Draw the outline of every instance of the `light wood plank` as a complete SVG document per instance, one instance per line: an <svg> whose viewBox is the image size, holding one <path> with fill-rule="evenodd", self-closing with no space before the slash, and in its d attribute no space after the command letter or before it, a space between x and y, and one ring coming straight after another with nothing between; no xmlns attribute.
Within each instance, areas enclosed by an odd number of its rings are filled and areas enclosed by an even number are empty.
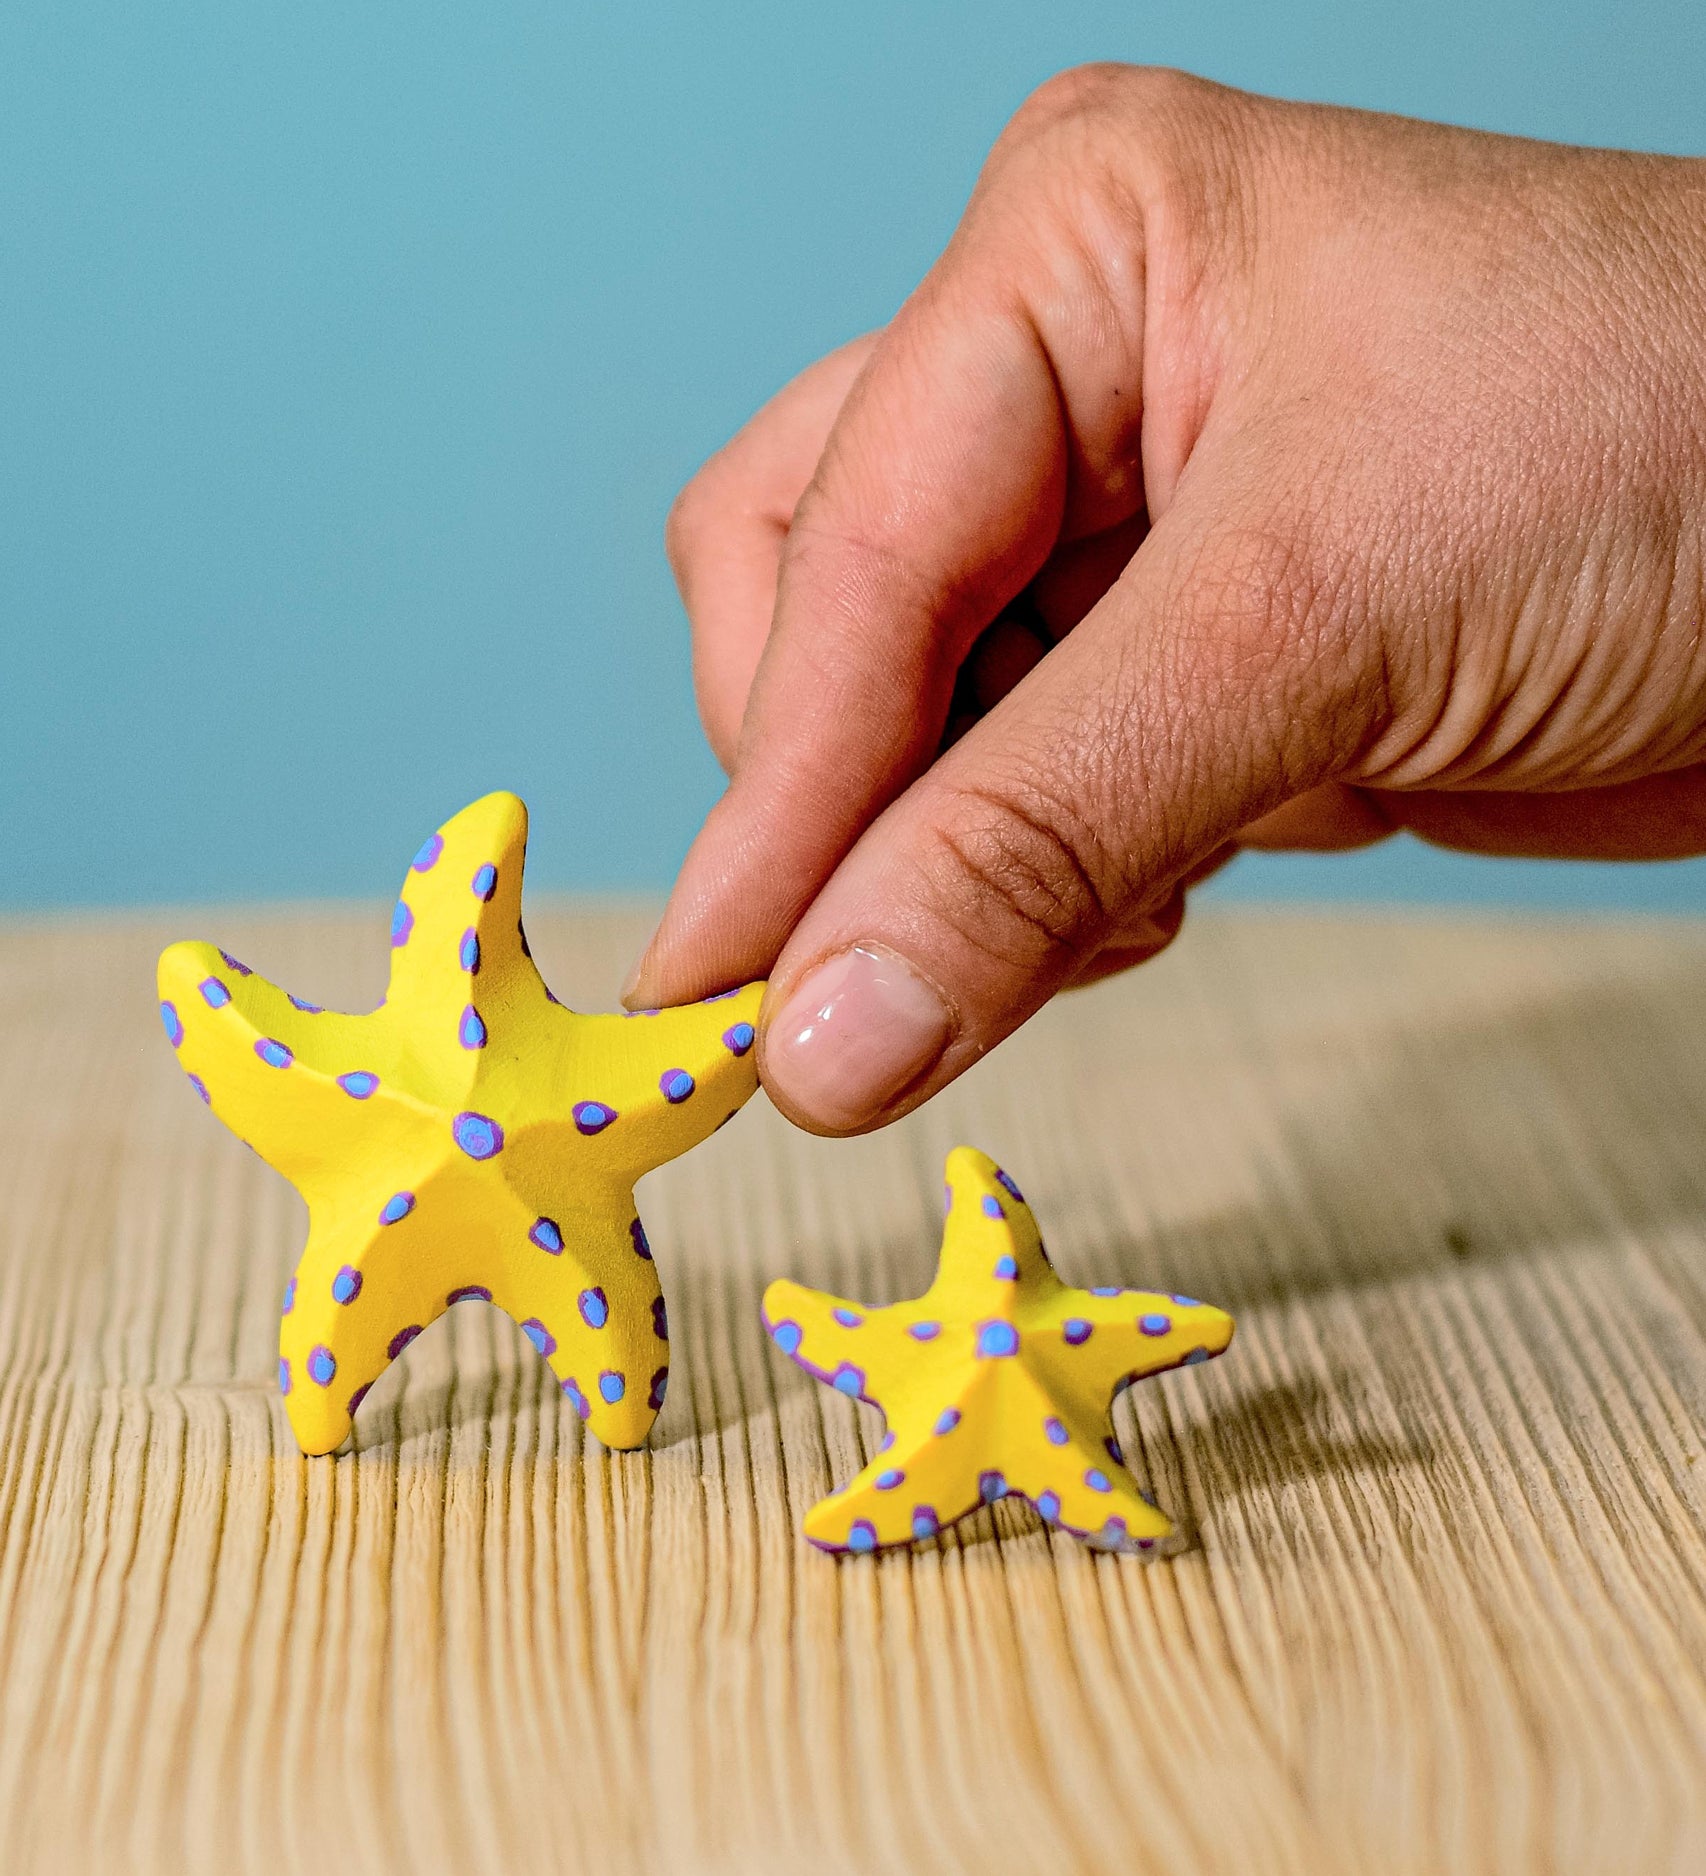
<svg viewBox="0 0 1706 1876"><path fill-rule="evenodd" d="M902 1127L847 1144L800 1136L760 1104L641 1193L671 1303L675 1384L650 1451L618 1456L593 1447L512 1325L478 1307L447 1315L371 1394L351 1455L302 1460L271 1384L276 1303L304 1230L295 1195L213 1123L184 1087L153 1019L152 957L166 939L203 930L317 1001L371 1002L386 964L378 915L335 908L9 925L0 945L0 1869L134 1872L961 1871L1676 1872L1706 1868L1706 935L1695 925L1216 913L1137 978L1063 1002ZM775 1358L756 1321L764 1281L783 1271L878 1303L923 1287L935 1259L941 1156L962 1139L991 1150L1021 1177L1070 1280L1156 1283L1227 1304L1241 1328L1225 1360L1136 1389L1118 1410L1126 1453L1187 1530L1186 1548L1157 1563L1093 1556L1007 1505L908 1555L835 1563L802 1549L798 1517L872 1450L875 1419ZM529 916L540 962L570 1001L605 1003L645 926L638 912L561 907Z"/></svg>

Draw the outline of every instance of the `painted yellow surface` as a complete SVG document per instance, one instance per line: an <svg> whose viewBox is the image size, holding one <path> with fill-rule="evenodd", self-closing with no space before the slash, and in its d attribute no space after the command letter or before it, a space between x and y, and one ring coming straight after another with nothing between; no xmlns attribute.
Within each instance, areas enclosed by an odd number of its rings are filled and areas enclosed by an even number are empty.
<svg viewBox="0 0 1706 1876"><path fill-rule="evenodd" d="M771 1283L764 1297L764 1321L773 1339L796 1363L838 1391L881 1408L888 1426L876 1456L849 1483L813 1507L803 1525L807 1538L821 1549L862 1551L933 1537L942 1526L1012 1493L1028 1498L1047 1522L1105 1549L1148 1549L1174 1528L1128 1474L1111 1425L1112 1398L1132 1380L1218 1355L1233 1337L1233 1319L1221 1309L1178 1295L1112 1288L1073 1289L1055 1277L1029 1206L1014 1181L985 1154L964 1145L947 1155L944 1235L937 1276L922 1298L873 1310L784 1280Z"/></svg>
<svg viewBox="0 0 1706 1876"><path fill-rule="evenodd" d="M575 1014L554 999L531 961L520 921L527 811L513 794L493 793L456 815L415 856L394 912L388 994L371 1014L341 1015L298 1001L208 943L174 943L159 959L162 1018L181 1065L214 1113L300 1190L310 1209L310 1235L284 1299L278 1375L295 1437L309 1455L338 1448L368 1387L413 1338L451 1303L478 1298L508 1311L551 1366L569 1403L605 1444L626 1450L644 1442L663 1399L669 1365L665 1306L632 1191L638 1177L705 1139L755 1092L754 1021L764 986L756 984L690 1007L625 1016Z"/></svg>

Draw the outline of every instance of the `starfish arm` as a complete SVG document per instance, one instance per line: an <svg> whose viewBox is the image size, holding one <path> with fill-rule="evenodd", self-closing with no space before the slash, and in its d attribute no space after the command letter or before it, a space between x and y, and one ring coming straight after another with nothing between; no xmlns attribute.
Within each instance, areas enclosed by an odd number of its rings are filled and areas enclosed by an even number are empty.
<svg viewBox="0 0 1706 1876"><path fill-rule="evenodd" d="M625 1203L564 1210L553 1220L536 1222L525 1239L512 1237L493 1279L493 1300L511 1314L550 1365L569 1404L604 1445L627 1451L643 1444L663 1404L668 1380L669 1347L665 1305L647 1240L629 1195ZM560 1241L558 1254L546 1247Z"/></svg>
<svg viewBox="0 0 1706 1876"><path fill-rule="evenodd" d="M876 1342L862 1334L867 1320L885 1312L872 1312L855 1303L806 1288L787 1279L772 1281L764 1293L760 1317L778 1348L806 1372L850 1397L872 1401L869 1370L873 1355L886 1347L886 1339Z"/></svg>
<svg viewBox="0 0 1706 1876"><path fill-rule="evenodd" d="M575 1116L587 1165L603 1177L631 1184L650 1170L688 1151L732 1118L757 1089L755 1021L765 986L755 982L728 996L676 1008L626 1015L581 1015L570 1018L552 1076L552 1105Z"/></svg>
<svg viewBox="0 0 1706 1876"><path fill-rule="evenodd" d="M1041 1435L1029 1444L1017 1442L1007 1448L1006 1482L1009 1490L1027 1497L1047 1522L1109 1549L1145 1548L1173 1532L1173 1522L1144 1496L1122 1462L1074 1431L1063 1445L1045 1445Z"/></svg>
<svg viewBox="0 0 1706 1876"><path fill-rule="evenodd" d="M399 1083L397 1049L383 1026L372 1018L321 1011L292 997L212 945L188 941L168 947L159 960L158 983L165 1029L192 1084L223 1122L304 1191L359 1153L380 1150L418 1125L422 1111Z"/></svg>
<svg viewBox="0 0 1706 1876"><path fill-rule="evenodd" d="M803 1534L817 1548L833 1551L860 1551L927 1538L981 1505L978 1469L963 1444L931 1437L928 1428L908 1439L886 1439L878 1453L853 1479L810 1508L803 1521Z"/></svg>
<svg viewBox="0 0 1706 1876"><path fill-rule="evenodd" d="M467 1088L480 1068L489 1035L501 1032L511 1040L555 1011L528 953L520 924L527 830L526 806L512 794L497 791L463 809L429 838L412 862L392 914L392 954L386 1008L409 1034L415 1055L446 1093Z"/></svg>
<svg viewBox="0 0 1706 1876"><path fill-rule="evenodd" d="M853 1479L813 1507L804 1519L804 1535L817 1547L833 1551L863 1550L925 1538L987 1502L987 1484L998 1480L993 1397L988 1375L967 1351L942 1356L935 1345L926 1353L897 1341L905 1327L879 1312L870 1319L873 1340L888 1344L870 1356L887 1429L876 1455Z"/></svg>
<svg viewBox="0 0 1706 1876"><path fill-rule="evenodd" d="M945 1167L945 1218L937 1274L922 1303L931 1313L946 1321L983 1321L1000 1317L1011 1318L1027 1296L1050 1293L1059 1287L1049 1265L1033 1215L1014 1181L988 1156L967 1146L950 1152Z"/></svg>
<svg viewBox="0 0 1706 1876"><path fill-rule="evenodd" d="M1057 1286L1021 1313L1022 1334L1027 1353L1050 1391L1081 1406L1094 1403L1097 1415L1116 1391L1143 1377L1220 1354L1231 1341L1234 1324L1228 1313L1190 1298L1138 1290L1084 1291Z"/></svg>
<svg viewBox="0 0 1706 1876"><path fill-rule="evenodd" d="M402 1242L402 1226L378 1227L377 1208L359 1213L346 1206L328 1215L323 1208L311 1209L309 1237L286 1293L280 1325L278 1376L292 1430L303 1452L312 1456L334 1451L349 1435L353 1416L368 1388L403 1349L445 1307L442 1287L427 1261L384 1255L383 1246Z"/></svg>
<svg viewBox="0 0 1706 1876"><path fill-rule="evenodd" d="M1013 1261L1009 1279L1027 1282L1049 1272L1049 1264L1033 1214L1016 1183L992 1158L973 1148L961 1146L950 1151L945 1164L944 1208L945 1218L939 1281L950 1282L961 1276L976 1280L986 1278L991 1261L1005 1255Z"/></svg>
<svg viewBox="0 0 1706 1876"><path fill-rule="evenodd" d="M366 1389L422 1330L458 1301L486 1301L510 1314L556 1374L571 1405L605 1444L625 1449L642 1444L662 1403L668 1372L667 1323L654 1265L631 1207L563 1211L557 1219L530 1219L475 1176L451 1163L414 1190L328 1214L312 1213L309 1240L287 1294L280 1335L280 1377L294 1433L306 1453L330 1452L343 1441Z"/></svg>
<svg viewBox="0 0 1706 1876"><path fill-rule="evenodd" d="M1029 1360L1007 1371L1002 1399L1003 1482L1007 1490L1028 1498L1047 1522L1108 1548L1144 1547L1171 1533L1173 1525L1139 1490L1113 1437L1108 1394L1098 1396L1056 1386L1055 1378L1042 1379Z"/></svg>
<svg viewBox="0 0 1706 1876"><path fill-rule="evenodd" d="M1013 1494L1027 1498L1047 1522L1107 1548L1144 1548L1172 1532L1171 1522L1138 1490L1109 1436L1095 1434L1100 1415L1086 1423L1043 1393L1030 1378L1010 1369L1000 1376L961 1377L955 1404L920 1415L916 1374L900 1376L905 1392L885 1373L883 1405L899 1400L902 1421L875 1457L851 1482L814 1506L803 1523L806 1537L821 1549L862 1550L924 1538L985 1504Z"/></svg>

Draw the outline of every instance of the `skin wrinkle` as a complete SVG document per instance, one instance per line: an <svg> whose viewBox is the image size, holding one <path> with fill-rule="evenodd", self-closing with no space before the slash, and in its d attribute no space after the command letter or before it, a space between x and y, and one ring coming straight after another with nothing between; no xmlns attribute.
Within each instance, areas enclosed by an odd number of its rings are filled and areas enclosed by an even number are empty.
<svg viewBox="0 0 1706 1876"><path fill-rule="evenodd" d="M1087 866L1058 831L1015 799L963 791L960 802L981 802L991 810L986 820L961 826L957 816L947 815L931 829L930 839L948 858L958 879L934 895L962 938L1004 963L1050 972L1056 959L1064 966L1082 929L1112 930L1113 922ZM1036 942L1006 951L997 943L987 922L992 914L998 929L1013 929ZM960 923L954 908L968 906L975 915Z"/></svg>
<svg viewBox="0 0 1706 1876"><path fill-rule="evenodd" d="M1574 665L1548 697L1534 699L1535 707L1519 709L1517 697L1506 698L1492 708L1486 735L1492 750L1483 757L1472 746L1456 766L1457 773L1442 774L1433 784L1436 788L1466 787L1477 781L1485 787L1506 779L1511 786L1545 787L1555 768L1548 756L1548 746L1569 739L1573 722L1581 715L1577 680L1592 658L1592 645L1581 646ZM1589 784L1618 780L1613 769L1589 777Z"/></svg>
<svg viewBox="0 0 1706 1876"><path fill-rule="evenodd" d="M1119 307L1132 303L1119 293L1110 268L1081 227L1074 230L1073 259L1087 280L1068 284L1051 305L1038 306L1038 295L1028 295L1024 315L1051 376L1062 417L1062 433L1073 441L1067 453L1066 483L1054 545L1105 532L1129 519L1141 504L1142 350L1141 287L1136 294L1138 329L1134 335L1124 329ZM1055 361L1063 351L1069 356L1101 355L1110 390L1095 402L1104 415L1095 423L1075 403ZM1077 441L1087 434L1100 439L1093 449ZM1064 324L1072 333L1069 341L1055 336ZM1142 272L1141 260L1125 271ZM1107 419L1117 409L1117 425ZM1131 389L1122 394L1121 379Z"/></svg>
<svg viewBox="0 0 1706 1876"><path fill-rule="evenodd" d="M847 523L827 529L816 518L828 499L823 483L814 480L799 508L789 536L789 572L806 557L814 535L828 543L827 550L838 559L869 560L902 577L912 615L933 622L933 651L951 653L956 664L982 629L1018 593L1041 566L1044 550L1016 542L990 566L947 581L909 565L893 544L896 510L892 500L878 524L867 518L863 527ZM1035 535L1054 534L1064 496L1063 486L1039 502L1031 526ZM854 488L882 481L881 471L862 471L856 466L848 473ZM847 606L845 615L852 624L869 615L870 604L861 596L861 604ZM1051 483L1064 484L1063 473L1051 473Z"/></svg>
<svg viewBox="0 0 1706 1876"><path fill-rule="evenodd" d="M1515 752L1532 736L1534 729L1570 707L1569 669L1579 666L1591 648L1565 635L1557 645L1547 646L1546 622L1555 616L1553 581L1542 568L1514 563L1502 593L1502 608L1514 624L1500 660L1487 670L1479 694L1472 694L1455 728L1465 734L1448 753L1419 750L1415 759L1428 785L1446 787L1486 780L1506 770ZM1537 668L1548 649L1562 669L1548 677Z"/></svg>
<svg viewBox="0 0 1706 1876"><path fill-rule="evenodd" d="M1134 917L1148 917L1156 901L1153 883L1132 865L1135 855L1122 835L1122 779L1142 745L1143 725L1134 688L1116 680L1101 700L1102 708L1076 726L1062 725L1061 745L1074 749L1077 759L1069 768L1032 760L1018 785L1005 796L1019 818L1034 829L1051 834L1067 862L1080 874L1092 908L1085 922L1099 931L1117 929Z"/></svg>
<svg viewBox="0 0 1706 1876"><path fill-rule="evenodd" d="M1584 544L1582 565L1568 573L1533 570L1519 597L1505 604L1518 625L1496 683L1466 706L1479 725L1473 740L1443 756L1423 746L1413 753L1421 784L1399 774L1386 778L1395 785L1545 787L1556 778L1558 762L1567 759L1579 772L1577 785L1596 785L1620 779L1621 759L1614 747L1595 755L1605 738L1595 725L1595 712L1612 717L1638 686L1640 669L1652 653L1651 640L1613 649L1612 635L1582 630L1558 633L1555 620L1570 606L1554 597L1557 586L1593 592L1596 604L1615 612L1617 541L1607 541L1605 565L1593 561L1593 541ZM1614 659L1637 667L1618 697Z"/></svg>
<svg viewBox="0 0 1706 1876"><path fill-rule="evenodd" d="M994 786L956 784L948 806L937 811L931 827L959 870L1051 948L1064 945L1067 934L1122 930L1131 920L1158 918L1176 890L1177 864L1165 859L1147 877L1119 864L1118 853L1095 832L1098 818L1117 828L1123 793L1118 779L1134 766L1141 772L1145 740L1153 742L1156 715L1164 737L1175 711L1142 711L1145 689L1132 679L1146 670L1131 644L1116 640L1113 680L1098 694L1096 712L1058 727L1047 748L1073 752L1080 764L1074 772L1055 776L1033 759ZM990 816L973 831L961 832L958 806L969 799L985 805ZM961 925L962 936L982 952L1015 961L981 931ZM1168 847L1177 853L1191 844L1184 829L1161 829ZM1193 684L1175 680L1168 689L1195 695ZM978 853L977 842L984 842L994 857ZM1272 591L1254 581L1252 590Z"/></svg>
<svg viewBox="0 0 1706 1876"><path fill-rule="evenodd" d="M1121 149L1133 166L1131 193L1141 219L1144 260L1142 311L1144 409L1140 442L1144 505L1152 524L1167 510L1205 426L1224 375L1224 343L1232 309L1210 312L1215 303L1209 287L1219 257L1252 248L1240 166L1225 154L1218 134L1196 137L1186 158L1180 139L1154 136L1153 120L1200 110L1213 91L1186 74L1145 73L1151 109L1143 133L1135 134L1124 114L1117 125Z"/></svg>
<svg viewBox="0 0 1706 1876"><path fill-rule="evenodd" d="M1027 305L1019 315L1030 335L1050 382L1063 431L1070 432L1071 426L1068 399L1047 336ZM1077 501L1079 512L1088 509L1093 513L1094 507L1087 500L1083 482L1087 470L1067 457L1053 539L1057 544L1066 532L1069 520L1074 513L1074 477L1078 477ZM1030 572L1019 591L1024 591L1046 563L1046 556ZM1116 526L1127 517L1115 514L1106 525ZM1001 603L1009 603L1019 595L1016 591ZM1100 528L1087 528L1091 533L1105 531Z"/></svg>
<svg viewBox="0 0 1706 1876"><path fill-rule="evenodd" d="M1653 767L1671 766L1670 738L1663 724L1644 730L1640 720L1640 697L1652 690L1656 671L1665 657L1665 636L1637 634L1628 652L1619 658L1611 649L1616 633L1604 632L1590 637L1572 695L1577 704L1576 738L1585 754L1579 765L1589 781L1604 784L1632 778ZM1606 607L1613 617L1644 612L1656 618L1668 615L1675 584L1674 572L1661 563L1644 572L1652 591L1645 605L1636 593ZM1566 746L1552 753L1552 765L1569 760ZM1638 586L1643 569L1630 568L1630 583ZM1566 741L1567 727L1554 740Z"/></svg>
<svg viewBox="0 0 1706 1876"><path fill-rule="evenodd" d="M1547 741L1573 738L1572 748L1588 748L1605 739L1593 713L1615 719L1653 673L1653 668L1665 652L1669 640L1643 640L1624 658L1635 663L1619 690L1586 683L1598 665L1614 658L1610 634L1584 634L1572 649L1569 639L1550 648L1571 660L1553 680L1550 692L1519 707L1522 671L1506 668L1504 696L1477 705L1489 718L1479 741L1427 774L1420 786L1444 788L1543 786L1551 780L1552 761L1545 748ZM1573 787L1602 785L1625 779L1627 751L1611 742L1587 779L1574 780ZM1517 610L1538 621L1532 642L1543 647L1547 641L1546 624L1557 614L1555 605L1537 602L1531 590ZM1671 612L1672 579L1663 596L1635 609L1660 618ZM1577 583L1593 588L1613 586L1610 571L1598 576L1590 570L1577 576ZM1698 754L1685 748L1668 767L1698 761ZM1663 556L1653 578L1665 580L1670 558ZM1415 752L1425 765L1430 756L1425 743ZM1394 786L1400 778L1389 773L1379 779Z"/></svg>
<svg viewBox="0 0 1706 1876"><path fill-rule="evenodd" d="M905 606L936 622L937 629L930 642L896 649L921 672L936 663L939 652L957 641L956 621L977 609L965 587L939 585L893 550L882 537L847 526L829 530L817 524L807 509L789 530L789 564L786 571L798 579L812 570L811 563L820 558L828 562L836 577L825 596L820 580L818 601L853 626L869 612L875 591L899 589L906 595ZM812 643L832 660L840 656L839 647L827 633Z"/></svg>
<svg viewBox="0 0 1706 1876"><path fill-rule="evenodd" d="M1492 711L1492 720L1478 727L1473 737L1456 746L1444 740L1441 721L1397 763L1388 758L1380 769L1366 772L1363 779L1393 786L1459 785L1478 776L1513 747L1528 742L1531 724L1558 709L1557 697L1534 697L1521 706L1530 720L1509 728L1505 719L1514 699L1521 697L1525 680L1531 680L1535 648L1548 645L1562 657L1566 671L1581 667L1581 648L1572 650L1568 637L1550 630L1557 611L1549 587L1540 591L1545 576L1534 568L1521 597L1509 610L1516 623L1502 669L1482 687L1454 700L1442 717L1479 718ZM1519 538L1534 529L1526 519L1515 524L1504 520L1498 530ZM1460 690L1472 671L1474 661L1452 660ZM1490 506L1508 513L1512 492L1492 495ZM1429 527L1425 517L1415 532L1424 539ZM1572 583L1580 583L1585 576L1578 571Z"/></svg>
<svg viewBox="0 0 1706 1876"><path fill-rule="evenodd" d="M1427 781L1449 781L1453 764L1474 770L1483 758L1475 746L1441 753L1438 748L1447 711L1442 711L1425 737L1405 752L1405 766L1411 773L1403 773L1391 767L1363 769L1365 779L1378 778L1388 783L1411 782L1416 775ZM1477 715L1489 708L1502 710L1518 687L1508 667L1499 686L1489 684L1485 696L1471 696L1466 707L1470 714ZM1415 530L1416 538L1426 538L1426 524ZM1425 479L1418 478L1425 502L1428 485ZM1505 693L1502 698L1494 696L1495 688ZM1491 740L1496 747L1497 733Z"/></svg>
<svg viewBox="0 0 1706 1876"><path fill-rule="evenodd" d="M1697 546L1692 549L1685 542L1678 554L1680 566L1671 592L1673 611L1680 611L1690 621L1686 633L1686 642L1676 654L1688 681L1676 687L1695 698L1706 697L1706 633L1702 630L1706 619L1706 553ZM1680 601L1675 597L1679 588L1687 595Z"/></svg>
<svg viewBox="0 0 1706 1876"><path fill-rule="evenodd" d="M1249 699L1265 692L1275 671L1295 667L1286 643L1303 625L1291 623L1285 594L1307 592L1307 581L1284 578L1275 569L1297 565L1296 538L1284 530L1242 530L1242 559L1214 537L1199 541L1176 590L1190 601L1145 638L1130 634L1112 643L1113 679L1102 695L1121 700L1117 713L1105 705L1095 722L1119 727L1064 743L1066 750L1093 748L1139 779L1159 771L1177 783L1170 798L1142 788L1108 791L1112 811L1089 800L1087 810L1107 814L1110 828L1132 847L1127 889L1133 898L1171 887L1187 869L1195 848L1214 831L1212 822L1190 818L1188 810L1211 800L1189 786L1190 744L1181 733L1190 719L1225 718L1229 760L1248 767L1232 785L1239 796L1252 796L1255 753L1247 733L1252 726ZM1268 729L1275 753L1274 768L1289 778L1285 745L1294 714L1276 692ZM1277 780L1269 790L1275 806L1287 784ZM1234 619L1244 621L1235 633L1227 629ZM1130 825L1120 826L1121 805ZM1275 629L1275 614L1288 623Z"/></svg>
<svg viewBox="0 0 1706 1876"><path fill-rule="evenodd" d="M1349 608L1338 581L1349 579L1348 565L1337 566L1320 555L1309 519L1290 520L1284 514L1263 524L1247 519L1235 529L1217 529L1199 546L1199 559L1184 583L1193 596L1189 635L1218 682L1236 695L1235 721L1249 706L1245 700L1272 693L1276 718L1285 723L1296 686L1324 668L1332 670L1341 700L1357 670L1357 660L1345 657ZM1186 686L1186 698L1202 693L1201 682Z"/></svg>
<svg viewBox="0 0 1706 1876"><path fill-rule="evenodd" d="M954 800L975 800L996 811L1005 804L1020 822L1059 846L1064 867L1082 874L1093 920L1110 927L1133 896L1133 882L1118 860L1118 845L1110 845L1097 831L1098 820L1112 825L1119 799L1117 777L1125 757L1142 744L1141 691L1128 674L1123 656L1099 691L1080 700L1055 699L1057 715L1030 725L1030 744L1017 743L990 767L989 782L953 777ZM1016 700L1023 704L1026 694L1020 686ZM1061 767L1061 752L1067 752L1067 766Z"/></svg>

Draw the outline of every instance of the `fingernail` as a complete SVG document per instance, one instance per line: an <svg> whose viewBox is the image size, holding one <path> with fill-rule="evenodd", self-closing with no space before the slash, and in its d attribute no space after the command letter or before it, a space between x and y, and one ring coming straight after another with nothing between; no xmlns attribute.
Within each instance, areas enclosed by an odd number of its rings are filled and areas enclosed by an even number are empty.
<svg viewBox="0 0 1706 1876"><path fill-rule="evenodd" d="M953 1025L942 997L904 959L883 947L861 944L816 966L796 988L777 1016L766 1025L764 1060L766 1084L790 1106L830 1128L849 1129L875 1116L935 1062L948 1043Z"/></svg>

